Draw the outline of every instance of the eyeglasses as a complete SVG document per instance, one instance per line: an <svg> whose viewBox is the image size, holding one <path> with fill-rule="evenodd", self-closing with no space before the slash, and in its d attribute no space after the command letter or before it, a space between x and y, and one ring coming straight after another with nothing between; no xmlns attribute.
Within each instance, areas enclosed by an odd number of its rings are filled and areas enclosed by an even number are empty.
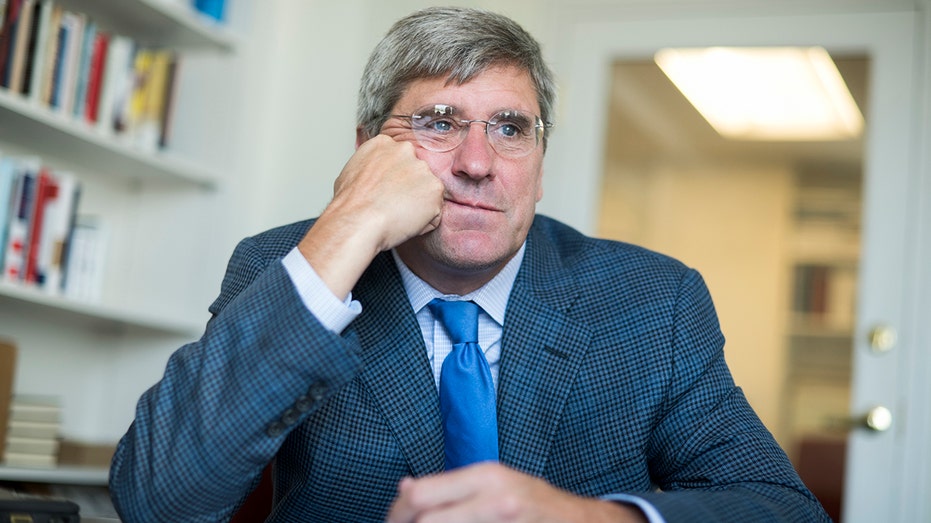
<svg viewBox="0 0 931 523"><path fill-rule="evenodd" d="M391 118L401 118L410 120L411 128L419 144L426 149L435 152L448 152L462 144L473 123L485 123L485 134L493 149L502 157L519 158L530 154L542 141L545 129L554 126L543 122L539 116L531 115L515 110L500 111L487 120L473 119L475 120L455 118L456 108L440 103L423 107L410 115L390 115Z"/></svg>

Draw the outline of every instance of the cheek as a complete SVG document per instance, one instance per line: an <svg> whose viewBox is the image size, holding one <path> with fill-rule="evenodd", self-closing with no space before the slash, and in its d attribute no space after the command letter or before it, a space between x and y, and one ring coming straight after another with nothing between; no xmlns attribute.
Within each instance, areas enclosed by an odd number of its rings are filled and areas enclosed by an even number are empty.
<svg viewBox="0 0 931 523"><path fill-rule="evenodd" d="M452 155L445 153L435 153L419 147L415 147L415 154L417 158L427 163L432 173L439 178L442 178L443 173L451 172L452 159Z"/></svg>

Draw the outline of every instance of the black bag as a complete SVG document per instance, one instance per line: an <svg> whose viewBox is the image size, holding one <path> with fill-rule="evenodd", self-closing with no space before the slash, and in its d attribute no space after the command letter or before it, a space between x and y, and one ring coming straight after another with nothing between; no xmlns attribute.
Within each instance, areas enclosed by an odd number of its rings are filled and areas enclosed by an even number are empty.
<svg viewBox="0 0 931 523"><path fill-rule="evenodd" d="M0 488L0 523L80 523L79 506L75 503L65 499L23 493Z"/></svg>

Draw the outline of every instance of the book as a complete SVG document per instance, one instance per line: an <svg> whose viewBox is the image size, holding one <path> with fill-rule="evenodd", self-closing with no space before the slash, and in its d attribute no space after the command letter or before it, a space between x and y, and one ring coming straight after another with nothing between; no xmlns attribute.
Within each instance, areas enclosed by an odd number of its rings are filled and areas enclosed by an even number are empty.
<svg viewBox="0 0 931 523"><path fill-rule="evenodd" d="M32 468L54 468L57 464L57 456L53 455L38 454L16 453L6 451L4 454L4 464L9 467Z"/></svg>
<svg viewBox="0 0 931 523"><path fill-rule="evenodd" d="M57 266L53 266L50 274L48 286L51 292L58 294L64 292L67 286L67 280L68 268L72 258L71 252L73 243L73 235L76 224L78 207L82 191L81 184L75 181L72 188L66 190L66 198L70 198L70 202L65 203L67 217L67 223L64 228L66 232L64 238L59 255Z"/></svg>
<svg viewBox="0 0 931 523"><path fill-rule="evenodd" d="M27 44L25 60L23 65L21 86L18 92L28 97L30 92L34 61L38 46L39 38L39 33L42 22L43 13L45 9L45 2L42 0L35 0L33 10L30 33Z"/></svg>
<svg viewBox="0 0 931 523"><path fill-rule="evenodd" d="M86 15L77 12L65 11L62 21L63 26L67 24L68 28L67 37L63 50L61 69L61 75L59 88L60 108L64 115L72 115L76 91L78 72L80 65L81 52L83 48L83 40L85 32Z"/></svg>
<svg viewBox="0 0 931 523"><path fill-rule="evenodd" d="M27 66L26 78L24 78L24 94L28 95L29 99L34 101L38 100L42 92L42 86L43 72L45 65L53 7L53 0L40 0L37 4L37 13L33 16L37 22L32 41L29 60Z"/></svg>
<svg viewBox="0 0 931 523"><path fill-rule="evenodd" d="M16 371L17 353L16 347L11 341L0 339L0 442L5 442L7 438L7 430L9 422L9 414L14 387L14 380ZM2 446L0 446L0 458L2 458L3 452Z"/></svg>
<svg viewBox="0 0 931 523"><path fill-rule="evenodd" d="M29 225L35 202L35 196L39 166L39 160L35 158L19 159L14 175L15 179L11 203L12 207L7 230L6 246L4 250L3 271L2 279L9 281L21 281L24 275L28 244Z"/></svg>
<svg viewBox="0 0 931 523"><path fill-rule="evenodd" d="M65 296L78 301L93 302L98 302L101 297L108 245L108 230L105 224L97 215L78 215L71 233L69 242L64 291Z"/></svg>
<svg viewBox="0 0 931 523"><path fill-rule="evenodd" d="M148 80L148 84L142 103L140 117L135 130L136 144L144 151L153 152L158 149L162 132L161 127L163 119L164 106L168 95L169 85L169 69L175 55L169 50L154 50L152 54L152 61Z"/></svg>
<svg viewBox="0 0 931 523"><path fill-rule="evenodd" d="M54 48L50 49L51 69L51 75L48 87L48 97L47 102L49 107L54 108L59 108L61 104L61 87L69 33L73 24L68 23L67 12L62 10L56 29L57 37Z"/></svg>
<svg viewBox="0 0 931 523"><path fill-rule="evenodd" d="M131 88L131 62L134 44L130 38L122 35L112 34L109 41L107 56L103 74L98 110L97 128L106 135L114 134L116 128L114 124L117 107L125 103L125 95L128 83Z"/></svg>
<svg viewBox="0 0 931 523"><path fill-rule="evenodd" d="M213 20L220 22L224 21L225 17L225 0L194 0L194 6L196 10L206 15Z"/></svg>
<svg viewBox="0 0 931 523"><path fill-rule="evenodd" d="M12 45L8 68L8 81L6 85L11 92L18 93L22 91L24 67L26 61L28 45L33 27L32 18L34 11L34 4L35 0L22 0L19 19L17 23L16 33Z"/></svg>
<svg viewBox="0 0 931 523"><path fill-rule="evenodd" d="M152 69L154 57L154 52L146 48L140 48L134 53L132 71L132 84L128 94L127 103L124 111L118 113L118 130L129 135L135 143L138 139L138 132L143 120L150 91L152 90Z"/></svg>
<svg viewBox="0 0 931 523"><path fill-rule="evenodd" d="M56 61L53 78L50 106L66 114L70 114L74 98L75 77L81 39L84 31L83 27L85 16L65 9L61 16L59 28L59 38L55 57Z"/></svg>
<svg viewBox="0 0 931 523"><path fill-rule="evenodd" d="M6 245L8 225L12 214L12 194L17 164L16 160L12 157L0 154L0 269L4 258L4 253Z"/></svg>
<svg viewBox="0 0 931 523"><path fill-rule="evenodd" d="M14 437L24 438L47 439L53 439L57 438L59 434L60 424L56 422L37 422L21 421L10 419L7 434L7 440Z"/></svg>
<svg viewBox="0 0 931 523"><path fill-rule="evenodd" d="M53 174L57 190L57 197L47 204L43 218L36 262L37 282L41 288L52 294L59 294L63 288L64 267L67 262L67 243L72 225L74 221L80 192L78 180L71 172L57 171Z"/></svg>
<svg viewBox="0 0 931 523"><path fill-rule="evenodd" d="M160 134L158 140L158 148L163 149L168 147L170 138L171 124L172 117L176 95L176 88L179 64L179 59L176 53L172 53L167 67L164 97L161 107L161 111L159 125Z"/></svg>
<svg viewBox="0 0 931 523"><path fill-rule="evenodd" d="M44 439L16 437L11 437L7 439L5 453L30 454L34 455L57 456L60 443L58 439Z"/></svg>
<svg viewBox="0 0 931 523"><path fill-rule="evenodd" d="M59 423L62 407L60 397L56 395L42 394L29 394L17 393L10 400L10 420L33 422L54 423Z"/></svg>
<svg viewBox="0 0 931 523"><path fill-rule="evenodd" d="M44 105L50 105L52 96L54 75L58 59L61 17L64 11L61 5L56 2L52 2L49 11L49 20L47 28L46 39L43 46L43 60L35 64L39 77L34 80L38 84L36 90L31 94L33 99Z"/></svg>
<svg viewBox="0 0 931 523"><path fill-rule="evenodd" d="M3 23L0 27L0 86L4 87L8 87L10 64L14 51L18 22L20 17L23 0L7 0L4 11Z"/></svg>
<svg viewBox="0 0 931 523"><path fill-rule="evenodd" d="M109 40L109 34L98 30L94 36L93 46L88 75L86 93L85 110L83 116L84 120L94 125L98 121L99 102L104 70L104 65L107 59L107 52Z"/></svg>
<svg viewBox="0 0 931 523"><path fill-rule="evenodd" d="M59 195L59 189L57 181L47 167L41 167L37 173L35 195L29 222L27 241L27 246L25 250L25 268L22 275L23 281L34 284L42 283L38 265L40 248L44 232L43 227L45 223L45 211Z"/></svg>
<svg viewBox="0 0 931 523"><path fill-rule="evenodd" d="M96 39L96 23L88 18L85 22L84 30L78 55L75 81L72 115L77 119L81 120L86 111L87 95L92 55Z"/></svg>

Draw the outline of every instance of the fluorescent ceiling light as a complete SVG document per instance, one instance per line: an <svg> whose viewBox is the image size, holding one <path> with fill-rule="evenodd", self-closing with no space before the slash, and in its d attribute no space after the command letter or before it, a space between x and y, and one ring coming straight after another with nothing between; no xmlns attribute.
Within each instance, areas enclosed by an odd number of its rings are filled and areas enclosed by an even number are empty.
<svg viewBox="0 0 931 523"><path fill-rule="evenodd" d="M658 65L690 102L721 135L729 138L753 140L834 140L854 138L862 132L863 117L830 56L823 48L717 48L663 49L654 56Z"/></svg>

